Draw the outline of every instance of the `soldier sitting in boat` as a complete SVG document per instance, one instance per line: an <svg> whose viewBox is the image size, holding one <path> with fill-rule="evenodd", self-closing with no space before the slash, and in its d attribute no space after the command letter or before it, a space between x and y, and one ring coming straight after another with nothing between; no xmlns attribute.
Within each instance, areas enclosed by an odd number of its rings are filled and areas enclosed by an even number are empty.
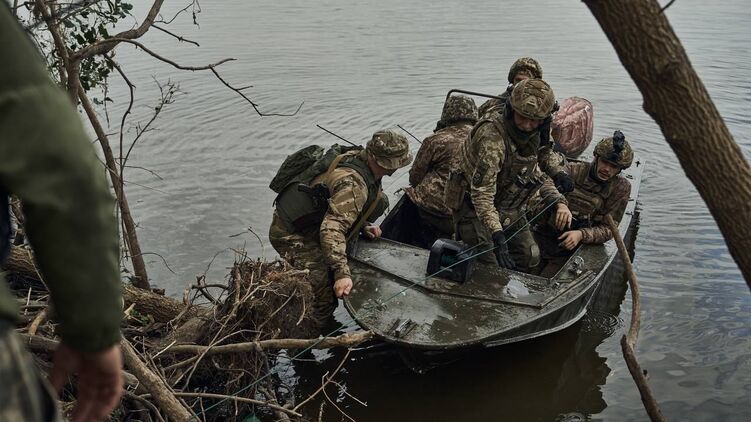
<svg viewBox="0 0 751 422"><path fill-rule="evenodd" d="M450 175L445 196L447 204L452 209L456 230L456 238L470 245L485 243L494 247L492 255L488 253L481 255L479 259L487 263L497 262L498 266L530 272L540 264L540 253L527 222L525 214L530 197L537 192L548 174L562 191L571 191L574 183L564 170L564 158L554 151L551 140L543 141L540 131L551 119L555 101L554 93L548 84L540 79L527 79L516 84L507 102L502 115L496 114L490 119L481 120L473 129L469 139L462 145L459 168Z"/></svg>
<svg viewBox="0 0 751 422"><path fill-rule="evenodd" d="M472 128L478 119L478 111L473 99L463 95L455 95L447 98L444 104L441 117L433 134L426 137L417 153L409 174L410 187L405 189L407 197L417 206L420 227L414 243L418 246L429 249L437 238L451 238L454 232L451 210L445 205L444 192L450 169L458 167L461 144L467 139Z"/></svg>
<svg viewBox="0 0 751 422"><path fill-rule="evenodd" d="M341 147L337 145L321 156L308 168L298 172L283 182L281 188L275 189L274 180L271 187L279 193L275 201L276 208L269 233L269 238L272 245L281 256L286 256L294 266L309 270L309 276L315 298L313 306L313 317L320 329L336 308L338 298L348 295L352 287L351 273L347 261L346 249L348 241L361 232L371 239L382 235L379 227L369 223L385 211L387 202L381 188L381 178L412 162L412 158L406 137L389 130L383 130L375 133L365 147ZM292 154L281 167L277 177L283 173Z"/></svg>
<svg viewBox="0 0 751 422"><path fill-rule="evenodd" d="M580 244L603 244L612 238L612 234L604 218L609 213L616 222L620 222L630 196L631 184L618 173L631 166L634 152L621 131L615 131L613 137L602 139L595 148L593 161L589 163L581 162L571 162L566 165L566 170L574 180L574 191L561 195L550 182L546 182L541 190L541 194L548 205L558 200L557 206L546 214L543 223L535 226L534 231L546 264L540 275L549 276L554 274L567 256Z"/></svg>
<svg viewBox="0 0 751 422"><path fill-rule="evenodd" d="M504 92L499 95L502 99L489 99L480 106L478 112L481 119L490 118L493 113L497 113L502 114L504 105L512 90L515 84L523 80L533 78L542 79L543 73L541 66L535 59L527 57L523 57L516 60L510 68L507 79L509 84Z"/></svg>

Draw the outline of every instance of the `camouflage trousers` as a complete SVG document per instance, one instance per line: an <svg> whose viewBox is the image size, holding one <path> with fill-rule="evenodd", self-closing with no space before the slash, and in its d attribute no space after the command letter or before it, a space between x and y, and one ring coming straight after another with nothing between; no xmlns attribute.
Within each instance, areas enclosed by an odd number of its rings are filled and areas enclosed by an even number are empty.
<svg viewBox="0 0 751 422"><path fill-rule="evenodd" d="M454 232L454 224L451 216L442 216L425 210L417 206L418 214L420 219L419 230L419 246L430 249L434 242L440 238L451 239Z"/></svg>
<svg viewBox="0 0 751 422"><path fill-rule="evenodd" d="M57 401L53 398L52 391L46 380L42 378L31 357L23 345L22 341L13 330L12 324L5 320L0 319L0 383L0 421L22 421L26 422L49 421L62 421Z"/></svg>
<svg viewBox="0 0 751 422"><path fill-rule="evenodd" d="M338 302L333 290L333 281L324 258L317 231L307 234L302 234L291 232L287 229L275 212L269 232L269 240L275 250L295 268L308 270L311 285L315 300L311 310L311 316L319 328L323 328L326 323L336 309Z"/></svg>
<svg viewBox="0 0 751 422"><path fill-rule="evenodd" d="M506 212L499 212L506 236L509 252L519 271L535 273L540 263L540 250L533 236L523 211L510 211ZM473 207L466 200L461 208L454 212L453 218L456 229L456 238L471 246L482 243L487 244L489 249L493 245L492 236L477 216ZM495 256L491 251L477 257L479 261L488 264L497 264Z"/></svg>

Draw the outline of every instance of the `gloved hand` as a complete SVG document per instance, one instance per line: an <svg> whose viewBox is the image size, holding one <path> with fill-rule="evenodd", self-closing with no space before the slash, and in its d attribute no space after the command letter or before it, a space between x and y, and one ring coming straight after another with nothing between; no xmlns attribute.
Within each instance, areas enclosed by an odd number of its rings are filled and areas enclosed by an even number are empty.
<svg viewBox="0 0 751 422"><path fill-rule="evenodd" d="M555 186L560 193L567 193L573 191L575 186L573 180L566 172L560 171L553 178Z"/></svg>
<svg viewBox="0 0 751 422"><path fill-rule="evenodd" d="M516 266L511 256L510 256L508 248L506 244L506 238L504 233L501 229L492 234L492 239L495 247L493 250L498 263L501 268L516 269Z"/></svg>

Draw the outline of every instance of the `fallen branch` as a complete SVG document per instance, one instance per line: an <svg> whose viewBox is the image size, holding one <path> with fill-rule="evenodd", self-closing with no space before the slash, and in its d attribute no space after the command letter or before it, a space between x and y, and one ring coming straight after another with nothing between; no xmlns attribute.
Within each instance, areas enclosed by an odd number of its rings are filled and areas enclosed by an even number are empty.
<svg viewBox="0 0 751 422"><path fill-rule="evenodd" d="M28 334L31 335L35 335L37 330L38 330L39 325L43 323L46 319L47 315L47 309L49 308L44 308L43 310L38 313L30 325L28 330Z"/></svg>
<svg viewBox="0 0 751 422"><path fill-rule="evenodd" d="M170 419L177 421L186 421L194 416L176 397L169 386L157 375L150 370L141 360L128 340L124 339L121 342L125 366L131 370L136 377L150 393L160 407Z"/></svg>
<svg viewBox="0 0 751 422"><path fill-rule="evenodd" d="M280 411L295 417L302 417L302 415L289 409L263 401L242 397L227 395L208 393L175 392L174 391L174 396L179 397L189 397L206 398L228 400L265 406L275 410ZM152 393L140 396L144 398L153 397ZM199 420L197 415L191 420Z"/></svg>
<svg viewBox="0 0 751 422"><path fill-rule="evenodd" d="M631 260L617 226L609 213L606 217L606 221L609 226L625 267L632 295L632 311L629 332L621 338L621 347L630 373L636 384L641 396L642 401L649 416L652 421L665 421L648 384L645 375L640 366L635 356L634 347L638 338L638 333L640 325L640 312L639 289L638 282L632 266Z"/></svg>
<svg viewBox="0 0 751 422"><path fill-rule="evenodd" d="M219 354L236 353L245 353L254 351L280 349L303 349L307 348L316 349L327 349L337 347L353 347L373 338L374 334L370 331L360 331L353 333L348 333L335 337L328 337L313 339L278 339L264 340L253 342L246 342L216 346L188 345L176 345L164 351L162 355L168 355L181 353L192 354L204 354L207 356Z"/></svg>
<svg viewBox="0 0 751 422"><path fill-rule="evenodd" d="M325 390L325 388L333 379L335 377L346 361L352 349L348 349L345 355L342 359L340 363L333 372L329 375L327 374L324 376L325 380L322 384L320 388L307 398L296 406L293 410L297 411L299 409L305 404L311 400L318 395L321 391Z"/></svg>

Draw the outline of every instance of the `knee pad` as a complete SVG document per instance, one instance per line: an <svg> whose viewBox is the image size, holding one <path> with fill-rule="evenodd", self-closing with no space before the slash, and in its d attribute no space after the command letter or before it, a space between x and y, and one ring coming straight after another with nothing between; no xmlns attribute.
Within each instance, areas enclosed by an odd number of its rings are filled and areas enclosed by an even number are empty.
<svg viewBox="0 0 751 422"><path fill-rule="evenodd" d="M539 266L541 262L541 255L539 246L535 243L530 246L528 267L531 269Z"/></svg>

